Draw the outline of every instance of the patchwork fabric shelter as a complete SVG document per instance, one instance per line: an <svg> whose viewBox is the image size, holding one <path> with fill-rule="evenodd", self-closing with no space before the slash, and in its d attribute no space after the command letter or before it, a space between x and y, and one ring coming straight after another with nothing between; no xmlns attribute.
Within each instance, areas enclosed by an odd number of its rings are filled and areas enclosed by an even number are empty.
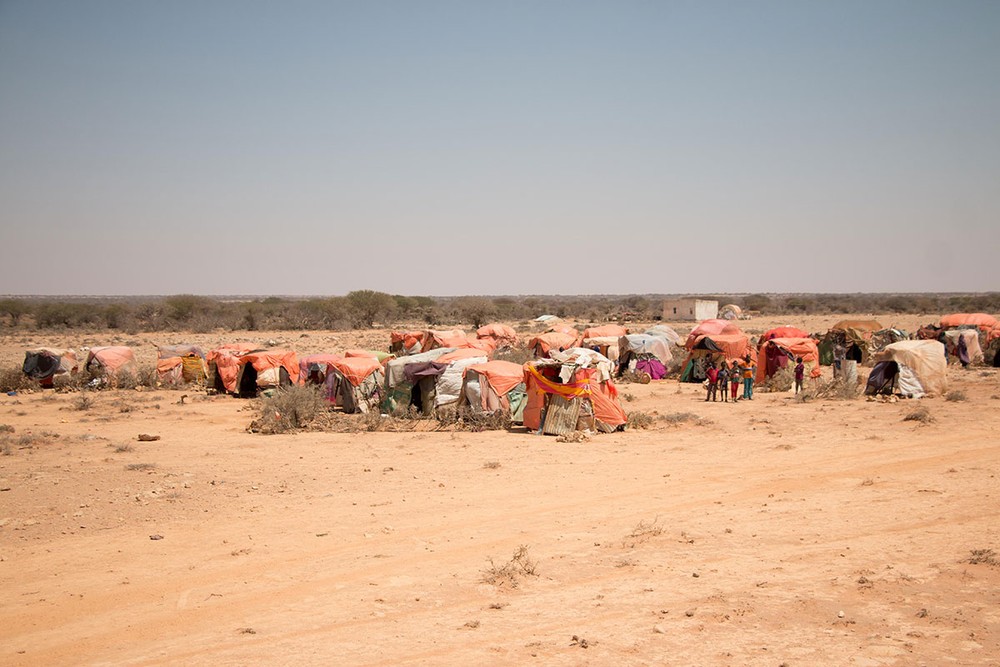
<svg viewBox="0 0 1000 667"><path fill-rule="evenodd" d="M56 378L69 375L75 375L79 370L79 366L75 351L70 349L46 348L42 347L26 351L22 371L24 375L38 382L44 388L51 388Z"/></svg>
<svg viewBox="0 0 1000 667"><path fill-rule="evenodd" d="M106 381L113 381L116 376L124 374L136 375L138 371L134 353L131 348L124 346L104 346L100 347L94 347L89 350L85 367L89 373Z"/></svg>
<svg viewBox="0 0 1000 667"><path fill-rule="evenodd" d="M943 332L944 340L940 341L945 344L948 356L953 357L964 364L980 364L984 362L984 353L980 345L978 332L974 329L952 329Z"/></svg>
<svg viewBox="0 0 1000 667"><path fill-rule="evenodd" d="M381 401L384 382L383 366L377 359L365 356L355 356L333 360L328 363L329 370L324 385L324 394L328 402L340 407L347 413L366 413L378 409Z"/></svg>
<svg viewBox="0 0 1000 667"><path fill-rule="evenodd" d="M586 342L601 339L614 340L616 345L619 338L629 333L628 329L618 324L609 324L600 326L587 328L583 332L579 334L574 344L574 347L592 347Z"/></svg>
<svg viewBox="0 0 1000 667"><path fill-rule="evenodd" d="M845 359L862 363L868 360L875 352L872 334L884 328L877 320L842 320L831 327L819 344L820 360L823 365L831 365L834 361L834 352L837 345L843 346L845 353Z"/></svg>
<svg viewBox="0 0 1000 667"><path fill-rule="evenodd" d="M990 315L983 313L957 313L942 316L940 322L940 327L946 329L968 326L975 327L984 331L990 331L1000 326L996 318Z"/></svg>
<svg viewBox="0 0 1000 667"><path fill-rule="evenodd" d="M262 390L297 383L299 374L298 361L295 352L278 349L276 350L255 350L237 356L237 370L234 388L227 387L228 391L236 393L242 397L254 397Z"/></svg>
<svg viewBox="0 0 1000 667"><path fill-rule="evenodd" d="M468 366L465 370L459 403L460 406L467 406L473 413L490 414L497 412L509 412L514 423L523 422L523 412L526 402L524 378L524 366L507 361L495 360Z"/></svg>
<svg viewBox="0 0 1000 667"><path fill-rule="evenodd" d="M528 345L536 358L544 358L549 356L551 352L569 348L574 346L576 336L565 333L555 332L550 332L537 335L529 340Z"/></svg>
<svg viewBox="0 0 1000 667"><path fill-rule="evenodd" d="M767 341L776 338L809 338L809 333L796 327L790 326L779 326L771 329L765 332L760 338L758 342L758 347L760 347Z"/></svg>
<svg viewBox="0 0 1000 667"><path fill-rule="evenodd" d="M436 379L448 364L432 365L442 355L455 351L455 348L437 348L429 351L393 359L385 365L385 383L382 402L382 411L391 414L412 406L424 414L430 414L433 409L433 398ZM427 380L421 386L421 380Z"/></svg>
<svg viewBox="0 0 1000 667"><path fill-rule="evenodd" d="M241 356L254 350L255 346L250 343L236 343L224 345L209 351L206 356L209 370L209 385L220 393L236 393L239 368Z"/></svg>
<svg viewBox="0 0 1000 667"><path fill-rule="evenodd" d="M302 385L306 384L325 385L328 376L330 363L344 359L343 355L328 353L317 353L299 359L299 369L298 384Z"/></svg>
<svg viewBox="0 0 1000 667"><path fill-rule="evenodd" d="M483 340L489 340L492 344L494 349L506 347L516 347L519 343L519 336L513 328L504 324L489 324L478 328L476 334L478 339Z"/></svg>
<svg viewBox="0 0 1000 667"><path fill-rule="evenodd" d="M523 414L523 424L531 430L552 435L561 435L577 430L613 431L623 426L627 420L619 400L617 390L610 378L612 365L610 360L590 350L574 348L558 354L559 359L539 359L525 364L524 371L527 399Z"/></svg>
<svg viewBox="0 0 1000 667"><path fill-rule="evenodd" d="M644 333L648 335L656 336L664 338L672 345L682 345L683 338L672 328L666 325L660 324L647 329Z"/></svg>
<svg viewBox="0 0 1000 667"><path fill-rule="evenodd" d="M932 340L906 340L891 344L876 355L876 362L869 376L865 391L867 395L896 393L906 397L919 398L928 395L942 395L947 392L947 363L943 346L940 342Z"/></svg>
<svg viewBox="0 0 1000 667"><path fill-rule="evenodd" d="M204 383L208 376L208 367L205 354L200 347L192 345L166 345L157 347L157 372L159 384L171 386L193 383Z"/></svg>
<svg viewBox="0 0 1000 667"><path fill-rule="evenodd" d="M741 331L735 323L720 319L706 320L692 330L684 344L689 353L682 367L680 381L685 382L701 382L707 377L705 373L709 363L741 361L748 355L756 361L757 351L750 343L749 337Z"/></svg>
<svg viewBox="0 0 1000 667"><path fill-rule="evenodd" d="M786 366L794 368L796 364L796 359L801 357L809 377L818 378L821 374L818 345L814 339L807 337L773 338L764 342L758 351L758 361L755 382L762 383Z"/></svg>
<svg viewBox="0 0 1000 667"><path fill-rule="evenodd" d="M653 380L661 379L666 376L666 370L672 360L672 345L666 338L647 334L629 334L619 338L618 376L628 370L645 373Z"/></svg>

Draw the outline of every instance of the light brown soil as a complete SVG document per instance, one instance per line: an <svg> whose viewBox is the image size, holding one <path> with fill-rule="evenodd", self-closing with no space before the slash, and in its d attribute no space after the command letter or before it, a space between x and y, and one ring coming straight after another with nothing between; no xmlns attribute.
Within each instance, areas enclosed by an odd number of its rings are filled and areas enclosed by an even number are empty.
<svg viewBox="0 0 1000 667"><path fill-rule="evenodd" d="M1000 464L1000 375L991 369L951 368L950 382L968 401L796 400L788 394L758 394L753 402L705 404L700 386L664 382L619 386L626 410L656 414L655 427L570 442L521 433L450 432L251 435L244 430L254 414L245 400L178 391L99 392L91 409L76 410L76 394L33 393L0 399L0 423L14 426L9 454L0 459L0 665L141 664L397 664L976 665L1000 663L1000 565L967 562L973 549L1000 549L997 510ZM253 339L282 338L299 352L387 343L384 331L358 334L271 332ZM0 363L19 364L25 346L111 343L111 337L17 335L0 338ZM485 583L487 572L506 563L523 544L536 570ZM123 336L121 340L220 343L242 336L180 334L168 337ZM930 410L932 422L903 421L919 404ZM830 317L803 327L817 331L840 318ZM743 328L761 330L779 322L750 321ZM160 435L159 441L138 442L139 433ZM139 356L152 362L148 344Z"/></svg>

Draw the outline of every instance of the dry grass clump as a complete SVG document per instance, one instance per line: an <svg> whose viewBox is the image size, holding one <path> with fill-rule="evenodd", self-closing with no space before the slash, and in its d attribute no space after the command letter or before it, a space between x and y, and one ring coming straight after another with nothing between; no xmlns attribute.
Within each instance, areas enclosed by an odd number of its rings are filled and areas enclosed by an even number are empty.
<svg viewBox="0 0 1000 667"><path fill-rule="evenodd" d="M320 387L313 385L292 385L278 389L272 396L261 398L259 402L259 418L253 421L248 428L248 431L265 434L278 434L300 430L306 427L322 412L327 411L327 404L321 393Z"/></svg>
<svg viewBox="0 0 1000 667"><path fill-rule="evenodd" d="M500 461L493 460L484 462L482 467L485 469L499 469L502 465Z"/></svg>
<svg viewBox="0 0 1000 667"><path fill-rule="evenodd" d="M8 424L0 424L0 434L15 433L15 428Z"/></svg>
<svg viewBox="0 0 1000 667"><path fill-rule="evenodd" d="M655 423L655 419L650 413L639 411L629 412L627 416L627 427L638 429L647 429L652 427Z"/></svg>
<svg viewBox="0 0 1000 667"><path fill-rule="evenodd" d="M26 376L21 369L16 368L6 368L0 369L0 392L5 393L12 391L24 391L28 390L39 389L40 385L34 380Z"/></svg>
<svg viewBox="0 0 1000 667"><path fill-rule="evenodd" d="M94 407L95 401L90 392L85 390L84 390L74 399L72 405L75 410L80 411L86 411Z"/></svg>
<svg viewBox="0 0 1000 667"><path fill-rule="evenodd" d="M659 517L657 517L651 522L642 519L622 540L622 544L624 548L632 548L662 534L664 529L659 523Z"/></svg>
<svg viewBox="0 0 1000 667"><path fill-rule="evenodd" d="M923 424L927 424L935 421L933 416L930 413L926 407L921 406L904 416L902 421L915 421Z"/></svg>
<svg viewBox="0 0 1000 667"><path fill-rule="evenodd" d="M676 412L660 416L660 419L670 425L678 425L687 422L693 421L697 422L699 419L698 415L688 412Z"/></svg>
<svg viewBox="0 0 1000 667"><path fill-rule="evenodd" d="M772 376L768 378L761 384L755 386L754 389L766 392L788 392L794 385L794 367L790 365L786 366L777 370Z"/></svg>
<svg viewBox="0 0 1000 667"><path fill-rule="evenodd" d="M509 430L513 424L511 416L508 412L499 410L491 413L486 413L470 409L467 405L454 410L440 411L437 418L442 428L452 428L456 430L476 432L504 430Z"/></svg>
<svg viewBox="0 0 1000 667"><path fill-rule="evenodd" d="M132 464L127 464L125 467L126 470L131 471L150 471L156 469L157 465L153 463L134 463Z"/></svg>
<svg viewBox="0 0 1000 667"><path fill-rule="evenodd" d="M56 392L65 393L84 390L90 380L89 374L84 373L78 373L74 374L64 374L53 377L53 387Z"/></svg>
<svg viewBox="0 0 1000 667"><path fill-rule="evenodd" d="M802 393L804 395L802 400L809 400L809 398L816 398L840 400L849 400L856 399L862 394L862 390L860 380L853 383L846 382L843 377L839 377L827 382L819 381L811 387L805 388Z"/></svg>
<svg viewBox="0 0 1000 667"><path fill-rule="evenodd" d="M7 456L11 456L13 453L13 445L12 445L9 437L5 436L0 437L0 455Z"/></svg>
<svg viewBox="0 0 1000 667"><path fill-rule="evenodd" d="M968 400L968 396L964 391L960 390L953 390L945 393L945 400L951 402L960 402Z"/></svg>
<svg viewBox="0 0 1000 667"><path fill-rule="evenodd" d="M970 551L970 555L964 562L972 564L986 564L992 566L1000 566L1000 560L998 560L995 552L991 549L976 549Z"/></svg>
<svg viewBox="0 0 1000 667"><path fill-rule="evenodd" d="M157 388L158 375L155 367L151 366L142 366L134 371L122 370L108 378L107 386L119 389Z"/></svg>
<svg viewBox="0 0 1000 667"><path fill-rule="evenodd" d="M524 576L537 576L537 563L529 557L527 545L521 545L514 551L510 560L501 565L497 565L491 557L489 561L489 567L482 571L481 582L502 588L511 589L517 588Z"/></svg>

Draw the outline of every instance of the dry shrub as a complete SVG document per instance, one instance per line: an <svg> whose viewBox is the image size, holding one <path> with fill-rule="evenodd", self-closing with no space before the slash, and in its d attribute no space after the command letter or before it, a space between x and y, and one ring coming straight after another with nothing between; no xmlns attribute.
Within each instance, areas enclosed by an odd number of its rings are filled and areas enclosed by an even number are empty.
<svg viewBox="0 0 1000 667"><path fill-rule="evenodd" d="M856 382L852 383L846 382L843 377L839 377L827 382L819 381L812 387L804 389L803 393L808 395L809 398L821 398L826 399L849 400L858 398L862 392L860 383L860 379ZM802 400L809 400L804 396Z"/></svg>
<svg viewBox="0 0 1000 667"><path fill-rule="evenodd" d="M951 402L958 402L967 401L968 398L965 392L961 390L953 390L948 392L945 396L945 400Z"/></svg>
<svg viewBox="0 0 1000 667"><path fill-rule="evenodd" d="M510 560L501 565L497 565L491 557L489 561L489 567L482 571L481 582L502 588L511 589L517 588L523 576L537 576L537 563L530 558L527 545L521 545L514 551Z"/></svg>
<svg viewBox="0 0 1000 667"><path fill-rule="evenodd" d="M970 551L970 555L964 562L972 564L986 564L992 566L1000 566L1000 560L997 559L996 554L993 549L976 549Z"/></svg>
<svg viewBox="0 0 1000 667"><path fill-rule="evenodd" d="M488 413L473 410L464 406L455 412L456 418L454 425L457 430L476 432L504 430L509 430L512 426L512 419L510 413L506 411L496 411ZM442 420L442 425L448 424Z"/></svg>
<svg viewBox="0 0 1000 667"><path fill-rule="evenodd" d="M155 366L142 366L134 370L122 369L108 378L107 386L119 389L153 388L157 388L158 375Z"/></svg>
<svg viewBox="0 0 1000 667"><path fill-rule="evenodd" d="M631 428L640 429L647 429L652 427L655 422L655 418L647 412L635 411L627 414L627 426Z"/></svg>
<svg viewBox="0 0 1000 667"><path fill-rule="evenodd" d="M96 402L89 391L83 390L74 400L72 404L74 409L78 411L86 411L92 408Z"/></svg>
<svg viewBox="0 0 1000 667"><path fill-rule="evenodd" d="M788 392L794 385L794 366L787 365L777 370L772 376L768 378L761 384L758 385L753 389L765 392Z"/></svg>
<svg viewBox="0 0 1000 667"><path fill-rule="evenodd" d="M259 399L259 418L253 421L248 428L249 431L266 434L287 433L305 428L322 412L327 410L327 404L321 393L321 388L315 385L291 385L277 390L273 395Z"/></svg>
<svg viewBox="0 0 1000 667"><path fill-rule="evenodd" d="M902 421L915 421L924 424L932 423L935 420L926 407L921 406L904 416Z"/></svg>
<svg viewBox="0 0 1000 667"><path fill-rule="evenodd" d="M693 421L697 422L700 418L693 413L687 412L677 412L675 413L671 413L661 416L660 419L665 422L672 425L678 425L686 422Z"/></svg>
<svg viewBox="0 0 1000 667"><path fill-rule="evenodd" d="M10 441L10 437L4 436L0 440L0 455L7 456L11 456L13 453L13 447Z"/></svg>
<svg viewBox="0 0 1000 667"><path fill-rule="evenodd" d="M15 433L15 428L8 424L0 424L0 433Z"/></svg>
<svg viewBox="0 0 1000 667"><path fill-rule="evenodd" d="M659 523L659 517L657 517L651 522L642 519L622 540L622 544L624 548L632 548L662 534L664 529Z"/></svg>
<svg viewBox="0 0 1000 667"><path fill-rule="evenodd" d="M521 365L533 359L532 351L524 347L507 347L496 350L493 355L493 359L507 361Z"/></svg>
<svg viewBox="0 0 1000 667"><path fill-rule="evenodd" d="M90 379L89 375L85 373L77 373L73 374L68 374L58 375L53 378L53 388L57 393L81 391L85 389Z"/></svg>
<svg viewBox="0 0 1000 667"><path fill-rule="evenodd" d="M501 462L494 460L484 462L482 467L485 469L498 469L502 466Z"/></svg>
<svg viewBox="0 0 1000 667"><path fill-rule="evenodd" d="M0 368L0 392L5 393L12 391L26 391L40 388L40 385L34 380L25 375L20 368Z"/></svg>
<svg viewBox="0 0 1000 667"><path fill-rule="evenodd" d="M131 471L150 471L156 469L157 465L153 463L134 463L132 464L127 464L125 467L126 470Z"/></svg>

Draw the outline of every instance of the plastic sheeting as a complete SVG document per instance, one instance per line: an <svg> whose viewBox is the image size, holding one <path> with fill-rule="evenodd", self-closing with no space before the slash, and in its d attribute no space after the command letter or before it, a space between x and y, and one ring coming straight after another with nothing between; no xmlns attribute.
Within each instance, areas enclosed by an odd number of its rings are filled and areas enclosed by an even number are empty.
<svg viewBox="0 0 1000 667"><path fill-rule="evenodd" d="M943 344L937 341L927 340L908 340L890 344L876 356L879 361L894 361L899 365L898 392L905 395L930 394L943 395L947 390L947 361Z"/></svg>

